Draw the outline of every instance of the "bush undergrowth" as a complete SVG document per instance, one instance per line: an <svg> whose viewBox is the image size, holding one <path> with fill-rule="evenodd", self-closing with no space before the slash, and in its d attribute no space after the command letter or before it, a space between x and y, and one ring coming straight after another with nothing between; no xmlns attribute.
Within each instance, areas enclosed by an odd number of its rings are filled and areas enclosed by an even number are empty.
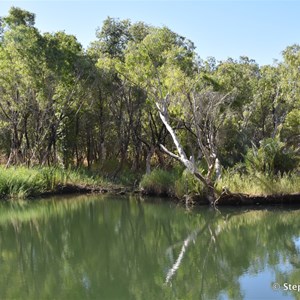
<svg viewBox="0 0 300 300"><path fill-rule="evenodd" d="M135 185L138 181L139 174L122 173L119 179L114 181L106 179L97 173L83 168L79 169L64 169L56 167L38 167L34 168L18 167L13 167L6 169L0 166L0 198L22 199L37 196L46 192L54 192L58 186L63 186L68 184L75 185L83 185L113 187L119 186L119 184L126 185ZM240 172L233 169L223 170L222 178L214 185L219 193L225 185L232 193L242 193L254 195L288 194L300 192L300 176L295 173L287 173L274 175L270 176L259 172L249 174ZM169 170L155 169L149 174L142 176L140 183L140 187L145 193L150 194L161 195L180 198L188 194L203 195L204 187L195 177L186 170L180 167Z"/></svg>
<svg viewBox="0 0 300 300"><path fill-rule="evenodd" d="M174 194L174 184L176 179L175 173L160 169L155 169L150 173L143 176L140 183L140 187L148 194L162 195L167 196L173 196Z"/></svg>
<svg viewBox="0 0 300 300"><path fill-rule="evenodd" d="M203 194L203 185L191 174L186 170L181 169L183 168L175 168L170 171L159 169L155 169L149 174L145 174L141 179L140 186L145 193L150 194L161 195L180 198L187 194Z"/></svg>
<svg viewBox="0 0 300 300"><path fill-rule="evenodd" d="M223 170L222 179L216 182L215 187L218 192L221 192L223 187L227 187L231 193L243 193L253 195L264 195L285 194L300 193L300 176L295 173L286 174L268 175L262 173L242 174L233 169L231 170ZM204 186L191 174L186 170L177 171L179 170L167 171L159 169L155 169L149 174L145 174L140 182L140 186L144 192L148 194L163 195L181 198L185 195L190 194L204 196Z"/></svg>
<svg viewBox="0 0 300 300"><path fill-rule="evenodd" d="M36 196L48 191L54 191L60 185L72 184L75 185L103 185L107 186L111 185L100 176L89 173L87 170L81 169L74 170L70 169L65 169L54 167L41 167L34 168L18 167L13 167L6 169L4 167L0 167L0 198L15 198L20 199L33 196Z"/></svg>
<svg viewBox="0 0 300 300"><path fill-rule="evenodd" d="M284 173L283 175L279 174L270 176L258 172L254 174L242 174L233 172L229 170L224 172L221 180L217 181L216 188L221 191L223 187L227 187L232 193L242 193L254 195L264 195L285 194L300 193L300 176L294 173L288 174Z"/></svg>

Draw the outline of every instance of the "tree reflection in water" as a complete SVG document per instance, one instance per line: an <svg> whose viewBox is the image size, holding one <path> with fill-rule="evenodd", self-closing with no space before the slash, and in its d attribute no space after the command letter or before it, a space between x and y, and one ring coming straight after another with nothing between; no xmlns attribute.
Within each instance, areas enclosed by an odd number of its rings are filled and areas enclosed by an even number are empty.
<svg viewBox="0 0 300 300"><path fill-rule="evenodd" d="M26 298L39 299L210 299L226 298L242 299L248 295L247 279L263 276L265 270L271 270L266 281L268 285L264 287L266 297L273 298L285 295L282 291L272 291L272 282L297 284L300 280L300 264L297 240L300 236L300 210L253 210L229 209L216 211L205 208L189 212L171 203L142 203L135 198L124 198L117 200L108 197L91 196L62 200L50 200L20 205L2 204L0 212L0 260L1 264L0 285L0 299L22 299ZM298 292L291 292L290 296L299 298ZM257 288L256 294L258 298L261 291Z"/></svg>

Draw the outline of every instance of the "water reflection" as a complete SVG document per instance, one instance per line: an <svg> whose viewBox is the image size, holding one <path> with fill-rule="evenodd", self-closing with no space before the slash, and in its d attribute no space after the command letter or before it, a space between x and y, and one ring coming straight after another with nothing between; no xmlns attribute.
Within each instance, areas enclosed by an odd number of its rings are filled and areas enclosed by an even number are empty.
<svg viewBox="0 0 300 300"><path fill-rule="evenodd" d="M0 299L228 299L283 299L298 299L300 295L297 291L272 290L273 282L296 284L300 283L300 238L300 210L263 210L251 211L232 209L214 211L206 208L196 211L189 212L171 203L142 203L132 198L113 199L89 196L62 200L39 201L32 203L15 204L3 203L0 208Z"/></svg>

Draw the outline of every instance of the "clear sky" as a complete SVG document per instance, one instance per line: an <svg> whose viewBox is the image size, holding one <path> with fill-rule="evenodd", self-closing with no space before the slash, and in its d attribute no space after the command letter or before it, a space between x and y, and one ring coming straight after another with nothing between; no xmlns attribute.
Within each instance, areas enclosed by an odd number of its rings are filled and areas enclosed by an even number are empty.
<svg viewBox="0 0 300 300"><path fill-rule="evenodd" d="M197 52L202 59L212 56L219 60L223 60L231 57L236 59L240 56L247 56L257 61L260 65L273 63L273 59L281 59L281 52L289 45L300 42L300 1L273 1L269 0L253 1L231 1L221 0L201 1L203 0L185 1L160 0L146 1L136 0L110 1L98 0L90 1L76 0L60 1L56 0L50 1L37 0L33 1L25 0L16 1L0 0L0 16L6 16L11 5L20 7L36 14L36 27L42 32L53 32L64 29L66 33L75 35L85 48L95 39L95 31L97 27L101 26L104 19L108 16L123 19L128 18L134 21L143 21L151 25L158 26L165 25L174 31L192 40L197 48Z"/></svg>

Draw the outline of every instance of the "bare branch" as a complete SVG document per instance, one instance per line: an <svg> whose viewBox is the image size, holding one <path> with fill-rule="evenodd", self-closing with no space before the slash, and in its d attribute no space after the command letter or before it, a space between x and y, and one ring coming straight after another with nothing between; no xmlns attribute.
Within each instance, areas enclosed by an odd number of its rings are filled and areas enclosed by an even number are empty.
<svg viewBox="0 0 300 300"><path fill-rule="evenodd" d="M164 151L162 152L164 152L175 159L181 162L181 160L179 156L170 151L164 146L161 144L159 144L160 149Z"/></svg>

